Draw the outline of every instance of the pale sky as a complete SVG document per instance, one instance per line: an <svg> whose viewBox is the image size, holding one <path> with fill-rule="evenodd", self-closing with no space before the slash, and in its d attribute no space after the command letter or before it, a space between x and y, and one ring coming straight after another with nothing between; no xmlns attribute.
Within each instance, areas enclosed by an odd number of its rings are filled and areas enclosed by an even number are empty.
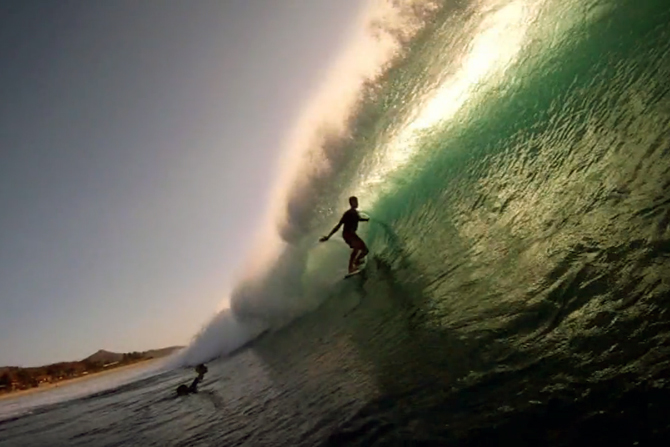
<svg viewBox="0 0 670 447"><path fill-rule="evenodd" d="M86 357L101 348L121 352L185 344L211 317L233 283L233 274L247 255L253 235L260 226L281 153L279 146L342 46L362 0L188 0L42 1L14 0L0 4L0 315L0 365L31 366Z"/></svg>

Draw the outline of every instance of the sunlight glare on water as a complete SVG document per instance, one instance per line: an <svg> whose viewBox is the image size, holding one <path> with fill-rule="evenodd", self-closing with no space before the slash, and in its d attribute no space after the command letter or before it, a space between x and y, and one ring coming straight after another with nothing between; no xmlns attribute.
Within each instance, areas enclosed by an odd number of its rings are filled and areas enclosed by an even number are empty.
<svg viewBox="0 0 670 447"><path fill-rule="evenodd" d="M417 152L421 145L422 134L452 118L469 102L474 101L476 92L480 94L499 85L507 68L514 63L523 45L526 34L543 2L532 2L518 0L510 2L493 1L481 6L479 14L473 20L480 20L473 38L465 47L460 68L454 75L450 76L424 96L425 100L419 100L405 123L398 131L387 147L381 163L369 177L366 186L383 182L387 176L406 165ZM443 72L452 68L445 66Z"/></svg>

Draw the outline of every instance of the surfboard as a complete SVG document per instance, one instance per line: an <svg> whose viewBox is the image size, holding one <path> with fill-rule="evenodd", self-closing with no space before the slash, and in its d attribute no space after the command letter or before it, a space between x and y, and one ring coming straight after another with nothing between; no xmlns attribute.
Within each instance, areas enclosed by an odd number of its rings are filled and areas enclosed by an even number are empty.
<svg viewBox="0 0 670 447"><path fill-rule="evenodd" d="M357 275L361 273L365 270L367 263L367 255L366 257L360 265L358 269L353 272L349 273L347 273L344 277L344 279L346 279Z"/></svg>
<svg viewBox="0 0 670 447"><path fill-rule="evenodd" d="M355 276L359 274L363 271L363 268L358 268L360 269L353 271L355 272L348 273L343 277L346 279Z"/></svg>

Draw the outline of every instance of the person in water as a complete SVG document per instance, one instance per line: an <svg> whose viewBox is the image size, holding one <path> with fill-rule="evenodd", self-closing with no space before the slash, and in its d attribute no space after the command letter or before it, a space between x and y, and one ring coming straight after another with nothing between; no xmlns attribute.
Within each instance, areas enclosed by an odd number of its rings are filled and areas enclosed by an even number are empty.
<svg viewBox="0 0 670 447"><path fill-rule="evenodd" d="M349 273L353 273L359 268L369 251L365 243L356 233L358 226L358 222L368 222L370 218L364 218L360 216L357 210L358 206L358 201L357 197L353 196L349 198L350 209L345 212L339 222L327 236L320 238L320 242L325 242L343 226L343 230L342 235L344 240L352 250L348 269Z"/></svg>
<svg viewBox="0 0 670 447"><path fill-rule="evenodd" d="M184 385L185 384L180 385L177 389L177 396L183 396L194 393L198 393L197 387L198 383L202 381L205 375L208 371L207 367L203 364L199 364L195 369L198 375L193 381L190 386Z"/></svg>

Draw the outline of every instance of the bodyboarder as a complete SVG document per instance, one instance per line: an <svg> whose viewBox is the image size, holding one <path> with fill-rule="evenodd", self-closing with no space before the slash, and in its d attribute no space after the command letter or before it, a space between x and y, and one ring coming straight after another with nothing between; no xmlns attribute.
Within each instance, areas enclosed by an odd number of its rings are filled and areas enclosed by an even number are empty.
<svg viewBox="0 0 670 447"><path fill-rule="evenodd" d="M198 375L193 381L190 386L184 384L180 385L177 389L177 396L184 396L189 394L193 394L198 392L197 385L204 379L204 375L208 372L208 368L203 364L199 364L195 369Z"/></svg>

